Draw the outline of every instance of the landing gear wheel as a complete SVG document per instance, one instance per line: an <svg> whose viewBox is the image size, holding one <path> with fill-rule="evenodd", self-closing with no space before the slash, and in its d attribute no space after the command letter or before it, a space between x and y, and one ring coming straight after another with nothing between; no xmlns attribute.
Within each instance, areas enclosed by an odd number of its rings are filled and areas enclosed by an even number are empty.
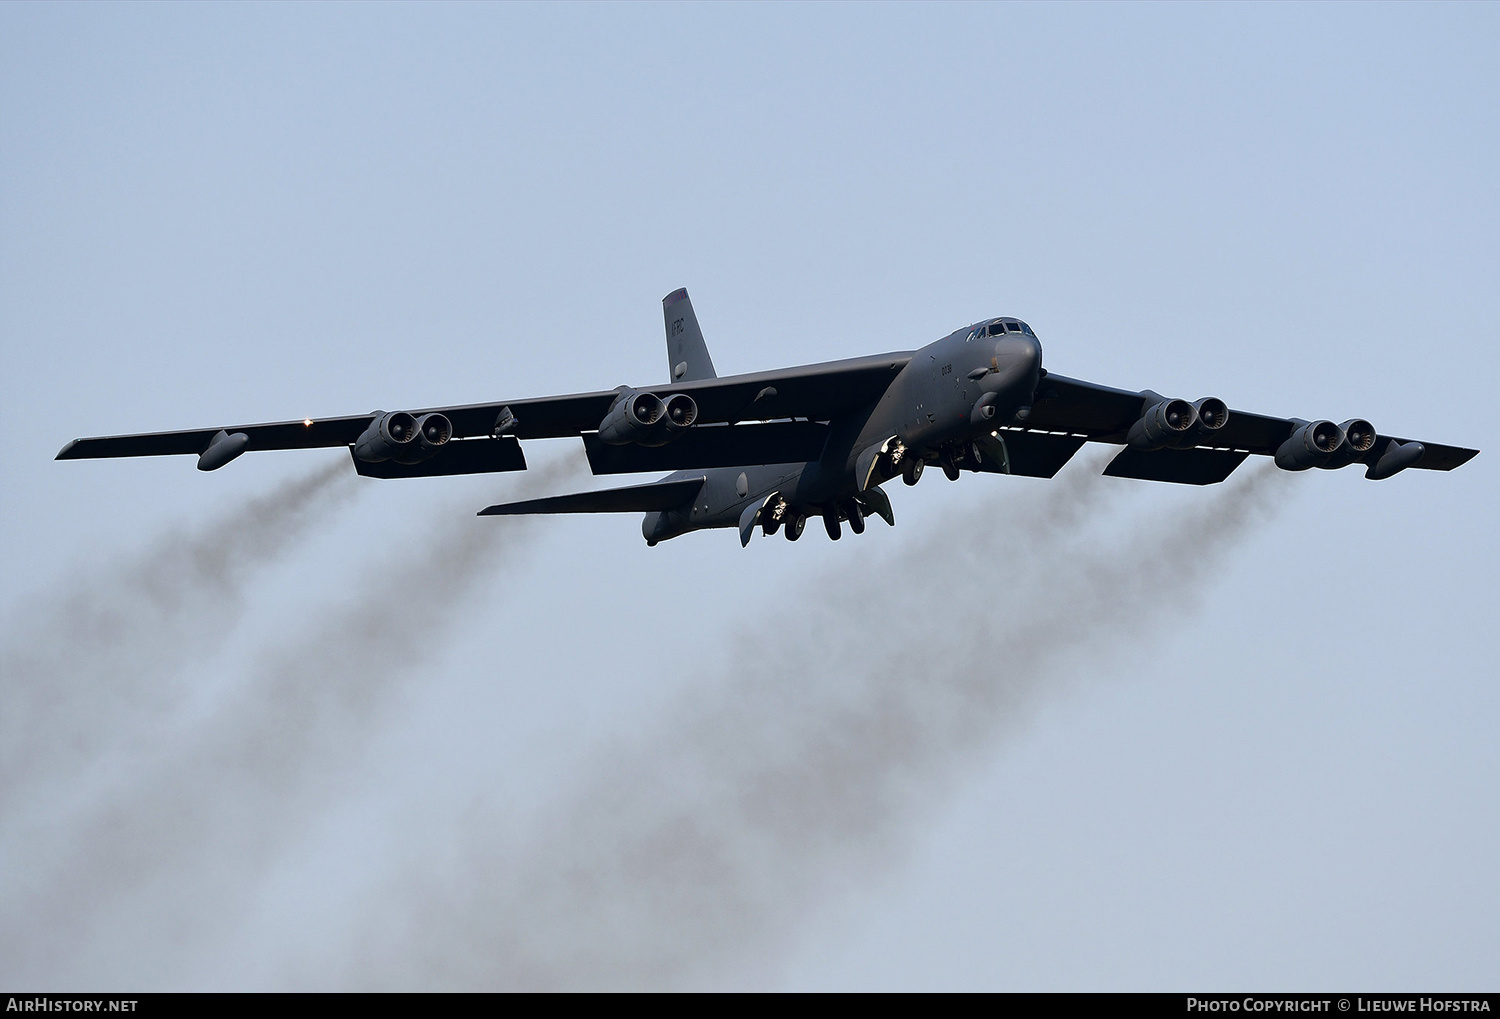
<svg viewBox="0 0 1500 1019"><path fill-rule="evenodd" d="M945 476L949 481L957 481L960 477L960 468L950 460L944 460L941 465Z"/></svg>
<svg viewBox="0 0 1500 1019"><path fill-rule="evenodd" d="M925 466L925 462L921 457L913 456L903 462L902 469L903 482L909 486L914 486L919 481Z"/></svg>
<svg viewBox="0 0 1500 1019"><path fill-rule="evenodd" d="M782 521L767 513L763 518L762 528L765 536L773 536L777 532L781 525Z"/></svg>
<svg viewBox="0 0 1500 1019"><path fill-rule="evenodd" d="M862 534L865 529L865 522L862 510L858 503L851 501L846 508L846 512L850 529L856 535Z"/></svg>
<svg viewBox="0 0 1500 1019"><path fill-rule="evenodd" d="M841 531L838 512L837 508L830 508L823 513L823 520L827 534L831 540L838 540L841 536Z"/></svg>
<svg viewBox="0 0 1500 1019"><path fill-rule="evenodd" d="M793 517L787 518L785 522L785 535L788 541L796 541L802 535L806 522L806 517L799 514Z"/></svg>

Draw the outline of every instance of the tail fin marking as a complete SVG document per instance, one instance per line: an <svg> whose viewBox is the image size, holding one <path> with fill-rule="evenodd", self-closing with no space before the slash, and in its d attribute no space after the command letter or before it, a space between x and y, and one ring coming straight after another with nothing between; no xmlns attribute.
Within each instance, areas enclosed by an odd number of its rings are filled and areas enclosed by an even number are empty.
<svg viewBox="0 0 1500 1019"><path fill-rule="evenodd" d="M686 289L681 288L666 296L663 300L670 377L673 382L713 379L717 376Z"/></svg>

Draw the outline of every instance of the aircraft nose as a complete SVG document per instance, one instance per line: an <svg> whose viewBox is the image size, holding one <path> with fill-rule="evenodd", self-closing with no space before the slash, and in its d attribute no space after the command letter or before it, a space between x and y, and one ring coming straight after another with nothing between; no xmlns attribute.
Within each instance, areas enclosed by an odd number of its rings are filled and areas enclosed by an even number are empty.
<svg viewBox="0 0 1500 1019"><path fill-rule="evenodd" d="M1011 378L1022 378L1036 374L1041 365L1042 353L1040 342L1033 336L1022 334L1010 334L997 343L997 363L1001 372Z"/></svg>

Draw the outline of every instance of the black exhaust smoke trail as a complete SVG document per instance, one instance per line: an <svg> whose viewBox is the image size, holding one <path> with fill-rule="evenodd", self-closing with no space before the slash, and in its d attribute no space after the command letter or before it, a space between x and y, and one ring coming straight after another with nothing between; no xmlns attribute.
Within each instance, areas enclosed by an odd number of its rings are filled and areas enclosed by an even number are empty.
<svg viewBox="0 0 1500 1019"><path fill-rule="evenodd" d="M346 462L341 460L293 480L206 523L157 536L146 551L77 575L65 588L20 614L0 643L0 818L14 819L18 801L77 775L125 739L149 734L141 719L169 714L184 694L182 667L212 653L230 633L243 607L242 594L254 572L276 560L332 509L353 496L357 486Z"/></svg>
<svg viewBox="0 0 1500 1019"><path fill-rule="evenodd" d="M204 937L221 930L281 848L296 838L347 774L339 765L358 755L392 696L461 618L476 586L521 552L540 521L477 519L468 503L432 515L433 534L400 550L398 562L372 568L352 601L329 611L265 656L234 697L184 744L166 748L154 764L62 833L44 877L29 884L0 888L0 983L75 976L134 958L134 967L121 969L140 985ZM542 465L521 478L520 492L538 492L580 472L570 461Z"/></svg>
<svg viewBox="0 0 1500 1019"><path fill-rule="evenodd" d="M810 598L740 640L721 678L700 688L646 740L610 748L599 756L587 785L523 837L498 818L464 834L463 864L425 883L406 874L391 884L366 924L345 982L361 987L526 988L655 988L709 985L775 954L813 907L890 864L910 842L908 833L966 765L988 752L1048 693L1075 683L1084 646L1107 638L1117 646L1148 638L1152 624L1188 612L1178 592L1202 590L1222 557L1270 505L1277 486L1270 468L1254 472L1168 519L1149 517L1110 537L1109 501L1127 489L1095 469L1065 473L1029 512L973 511L881 566L864 563L818 584Z"/></svg>

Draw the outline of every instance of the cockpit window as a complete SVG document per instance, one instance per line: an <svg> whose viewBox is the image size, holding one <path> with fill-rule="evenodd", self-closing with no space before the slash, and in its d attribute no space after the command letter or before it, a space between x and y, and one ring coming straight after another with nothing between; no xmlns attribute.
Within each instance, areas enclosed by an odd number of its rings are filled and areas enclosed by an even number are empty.
<svg viewBox="0 0 1500 1019"><path fill-rule="evenodd" d="M1020 322L1019 325L1021 330L1026 334L1034 337L1035 335L1031 328L1025 322Z"/></svg>
<svg viewBox="0 0 1500 1019"><path fill-rule="evenodd" d="M994 322L988 328L988 335L993 336L1003 334L1005 330L1005 324L1000 322Z"/></svg>

